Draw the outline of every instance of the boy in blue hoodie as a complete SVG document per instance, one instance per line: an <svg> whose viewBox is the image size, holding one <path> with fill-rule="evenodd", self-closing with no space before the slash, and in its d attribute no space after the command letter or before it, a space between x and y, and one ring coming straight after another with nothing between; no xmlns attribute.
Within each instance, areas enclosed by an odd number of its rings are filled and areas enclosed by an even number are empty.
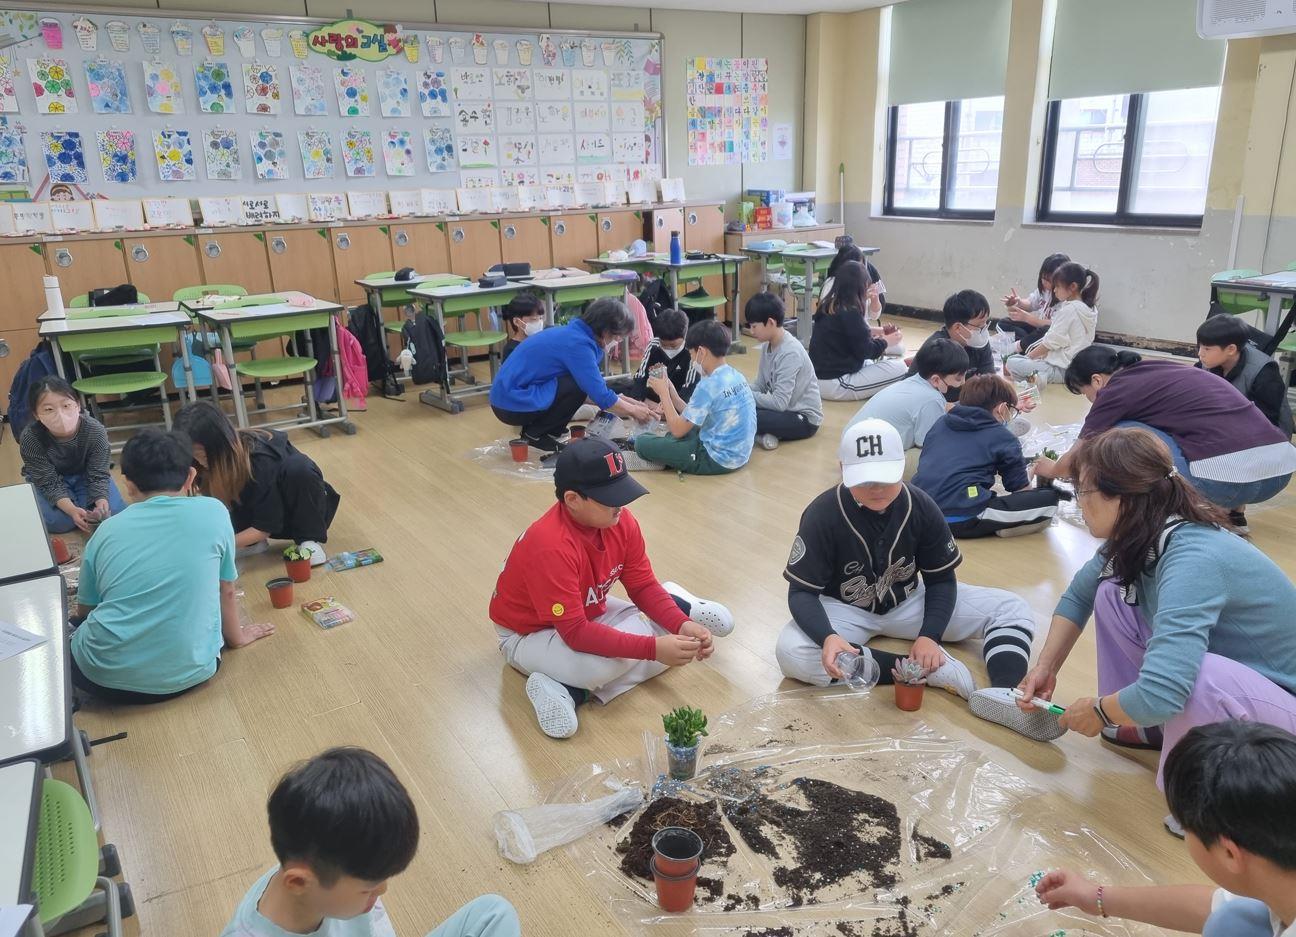
<svg viewBox="0 0 1296 937"><path fill-rule="evenodd" d="M930 495L940 508L955 538L1012 537L1036 532L1049 526L1061 495L1055 488L1033 489L1020 444L1005 425L1017 416L1017 396L1012 384L997 375L977 375L963 383L958 403L928 431L913 484ZM1009 494L999 495L993 490L997 474Z"/></svg>

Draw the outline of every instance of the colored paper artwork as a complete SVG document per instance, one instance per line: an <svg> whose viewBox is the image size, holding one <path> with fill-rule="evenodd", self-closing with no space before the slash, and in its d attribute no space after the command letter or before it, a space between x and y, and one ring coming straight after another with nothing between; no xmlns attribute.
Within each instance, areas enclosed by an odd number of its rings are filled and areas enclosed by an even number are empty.
<svg viewBox="0 0 1296 937"><path fill-rule="evenodd" d="M252 131L251 139L254 162L257 178L264 180L281 180L288 179L287 152L284 134L278 131L261 131Z"/></svg>
<svg viewBox="0 0 1296 937"><path fill-rule="evenodd" d="M686 80L686 104L688 165L733 165L768 161L770 157L770 130L768 108L768 75L767 60L762 58L695 58L688 61Z"/></svg>
<svg viewBox="0 0 1296 937"><path fill-rule="evenodd" d="M167 64L145 62L143 66L147 107L150 112L162 114L184 114L184 103L180 78L174 66Z"/></svg>
<svg viewBox="0 0 1296 937"><path fill-rule="evenodd" d="M533 95L533 88L530 68L495 68L493 72L494 97L498 100L506 100L510 99L525 100L531 99Z"/></svg>
<svg viewBox="0 0 1296 937"><path fill-rule="evenodd" d="M380 113L381 117L411 117L410 95L406 73L396 68L383 68L377 70L378 93Z"/></svg>
<svg viewBox="0 0 1296 937"><path fill-rule="evenodd" d="M416 173L413 147L410 130L388 130L385 136L383 154L387 176L412 176Z"/></svg>
<svg viewBox="0 0 1296 937"><path fill-rule="evenodd" d="M289 67L294 106L294 113L298 116L327 116L327 89L324 71L318 67L302 65L294 65Z"/></svg>
<svg viewBox="0 0 1296 937"><path fill-rule="evenodd" d="M345 117L366 117L370 115L370 101L366 74L361 68L343 66L336 69L334 74L336 95L340 114Z"/></svg>
<svg viewBox="0 0 1296 937"><path fill-rule="evenodd" d="M574 70L572 80L573 97L578 101L603 101L609 98L609 81L607 72L594 70Z"/></svg>
<svg viewBox="0 0 1296 937"><path fill-rule="evenodd" d="M536 125L536 105L528 103L495 102L495 117L497 130L501 133L534 132Z"/></svg>
<svg viewBox="0 0 1296 937"><path fill-rule="evenodd" d="M428 170L434 173L454 171L457 163L456 151L452 133L450 127L427 127L425 133L425 140Z"/></svg>
<svg viewBox="0 0 1296 937"><path fill-rule="evenodd" d="M77 102L67 62L61 58L42 57L27 60L38 113L43 114L64 114L77 112Z"/></svg>
<svg viewBox="0 0 1296 937"><path fill-rule="evenodd" d="M192 181L196 179L195 167L189 132L185 130L173 130L166 129L153 132L154 153L161 180L165 182Z"/></svg>
<svg viewBox="0 0 1296 937"><path fill-rule="evenodd" d="M501 164L507 166L535 165L536 160L536 141L534 136L500 137Z"/></svg>
<svg viewBox="0 0 1296 937"><path fill-rule="evenodd" d="M127 114L131 112L127 88L124 64L119 61L96 60L84 64L90 101L94 114Z"/></svg>
<svg viewBox="0 0 1296 937"><path fill-rule="evenodd" d="M315 179L332 178L334 174L334 160L330 135L327 131L315 130L298 132L299 146L306 179Z"/></svg>
<svg viewBox="0 0 1296 937"><path fill-rule="evenodd" d="M571 100L572 94L571 73L565 69L535 69L533 73L535 96L538 100Z"/></svg>
<svg viewBox="0 0 1296 937"><path fill-rule="evenodd" d="M464 169L490 168L498 165L498 160L494 138L487 136L471 136L459 135L458 140L458 159L460 167Z"/></svg>
<svg viewBox="0 0 1296 937"><path fill-rule="evenodd" d="M348 177L371 177L375 175L375 165L372 134L369 130L350 129L344 135L342 152L345 170Z"/></svg>
<svg viewBox="0 0 1296 937"><path fill-rule="evenodd" d="M644 152L644 135L642 131L637 133L613 134L612 159L614 163L623 164L638 164L643 162Z"/></svg>
<svg viewBox="0 0 1296 937"><path fill-rule="evenodd" d="M537 105L538 130L543 133L550 133L568 131L573 130L573 115L572 104L568 102L546 102Z"/></svg>
<svg viewBox="0 0 1296 937"><path fill-rule="evenodd" d="M85 184L87 180L83 145L80 133L64 131L41 132L41 148L51 182Z"/></svg>
<svg viewBox="0 0 1296 937"><path fill-rule="evenodd" d="M612 149L610 136L606 134L590 133L576 134L575 144L577 163L584 164L610 162Z"/></svg>
<svg viewBox="0 0 1296 937"><path fill-rule="evenodd" d="M134 131L114 129L103 131L97 131L97 145L105 180L109 182L126 183L136 182L137 176L137 163Z"/></svg>
<svg viewBox="0 0 1296 937"><path fill-rule="evenodd" d="M244 63L243 70L245 97L245 108L248 114L267 115L277 115L281 113L281 97L277 66L270 64L253 63Z"/></svg>
<svg viewBox="0 0 1296 937"><path fill-rule="evenodd" d="M13 59L6 55L0 55L0 113L17 113L19 109L18 100L16 95L15 76Z"/></svg>
<svg viewBox="0 0 1296 937"><path fill-rule="evenodd" d="M453 70L452 77L452 88L453 94L458 102L473 101L489 101L492 97L492 87L489 69L483 68L458 68Z"/></svg>
<svg viewBox="0 0 1296 937"><path fill-rule="evenodd" d="M225 62L205 62L195 65L195 74L196 86L200 112L219 114L237 112L230 70Z"/></svg>
<svg viewBox="0 0 1296 937"><path fill-rule="evenodd" d="M204 130L203 147L207 176L210 180L221 181L237 181L242 179L240 151L235 131L222 129Z"/></svg>
<svg viewBox="0 0 1296 937"><path fill-rule="evenodd" d="M503 168L501 172L502 184L506 186L523 186L539 184L539 171L533 168Z"/></svg>
<svg viewBox="0 0 1296 937"><path fill-rule="evenodd" d="M29 181L29 175L24 130L20 125L0 123L0 183L13 183L24 184Z"/></svg>
<svg viewBox="0 0 1296 937"><path fill-rule="evenodd" d="M494 132L494 117L493 104L489 102L474 103L470 102L458 104L455 114L457 131L461 134L477 134Z"/></svg>
<svg viewBox="0 0 1296 937"><path fill-rule="evenodd" d="M450 116L449 91L446 72L442 69L426 68L420 74L418 94L421 110L424 117L437 117Z"/></svg>

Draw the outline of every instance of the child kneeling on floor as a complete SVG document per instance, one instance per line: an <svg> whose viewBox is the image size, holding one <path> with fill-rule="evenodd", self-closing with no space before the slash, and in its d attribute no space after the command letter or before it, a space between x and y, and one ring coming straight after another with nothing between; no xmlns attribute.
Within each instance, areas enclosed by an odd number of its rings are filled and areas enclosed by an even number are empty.
<svg viewBox="0 0 1296 937"><path fill-rule="evenodd" d="M1034 489L1020 443L1006 425L1018 416L1016 391L1006 379L993 375L977 375L963 383L958 403L928 431L913 484L930 495L940 508L955 538L1020 536L1047 528L1056 512L1061 493L1053 487ZM996 474L1008 493L1000 496L994 491Z"/></svg>
<svg viewBox="0 0 1296 937"><path fill-rule="evenodd" d="M1219 888L1204 884L1137 887L1099 885L1070 870L1049 871L1036 886L1037 896L1051 909L1074 907L1091 916L1139 921L1170 930L1220 937L1291 937L1296 934L1296 737L1280 728L1262 723L1234 720L1200 726L1190 730L1167 756L1164 769L1165 791L1171 814L1183 828L1190 857Z"/></svg>
<svg viewBox="0 0 1296 937"><path fill-rule="evenodd" d="M279 864L265 874L249 889L220 937L283 937L294 933L315 937L395 937L395 930L379 898L387 892L387 880L408 867L418 849L419 819L407 790L383 760L365 749L348 747L329 749L284 774L269 797L267 805L271 842ZM508 901L494 894L474 898L429 933L427 937L517 937L521 934L517 913Z"/></svg>
<svg viewBox="0 0 1296 937"><path fill-rule="evenodd" d="M823 417L820 389L808 352L797 338L789 335L783 326L785 312L783 303L774 293L757 293L747 301L743 315L753 336L762 343L756 378L751 385L756 408L756 442L769 451L776 448L781 440L791 441L809 438L817 432Z"/></svg>
<svg viewBox="0 0 1296 937"><path fill-rule="evenodd" d="M729 473L746 464L752 452L756 430L756 408L751 390L742 374L725 362L731 342L729 330L716 320L705 320L692 326L687 333L685 345L693 361L704 374L686 405L667 376L650 378L648 384L661 400L664 420L668 431L666 436L640 435L635 442L636 459L627 457L627 466L636 470L671 468L687 473L705 475Z"/></svg>

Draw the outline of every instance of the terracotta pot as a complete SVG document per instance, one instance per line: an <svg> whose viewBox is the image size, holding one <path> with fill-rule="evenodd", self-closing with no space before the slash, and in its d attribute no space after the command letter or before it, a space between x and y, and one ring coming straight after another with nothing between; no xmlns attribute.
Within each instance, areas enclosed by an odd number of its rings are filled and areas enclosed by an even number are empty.
<svg viewBox="0 0 1296 937"><path fill-rule="evenodd" d="M682 827L667 827L655 833L652 840L652 845L654 852L654 861L662 873L667 876L678 876L697 871L704 843L696 832Z"/></svg>
<svg viewBox="0 0 1296 937"><path fill-rule="evenodd" d="M659 869L656 858L652 862L652 869L656 890L658 905L662 910L675 913L686 911L692 908L697 884L698 869L696 865L687 874L677 875L665 875Z"/></svg>
<svg viewBox="0 0 1296 937"><path fill-rule="evenodd" d="M294 560L285 559L284 562L286 572L293 582L302 583L309 581L311 577L311 570L310 557L304 559Z"/></svg>
<svg viewBox="0 0 1296 937"><path fill-rule="evenodd" d="M293 603L293 579L286 577L280 577L269 581L265 584L269 593L272 606L277 609L283 609L291 607Z"/></svg>
<svg viewBox="0 0 1296 937"><path fill-rule="evenodd" d="M66 542L62 537L56 536L50 538L50 543L55 560L57 564L61 565L68 562L72 558L71 552Z"/></svg>
<svg viewBox="0 0 1296 937"><path fill-rule="evenodd" d="M586 426L577 424L569 427L569 439L573 441L584 438L586 434Z"/></svg>
<svg viewBox="0 0 1296 937"><path fill-rule="evenodd" d="M529 444L523 439L519 438L510 440L509 444L513 461L518 463L522 463L528 461L529 451Z"/></svg>
<svg viewBox="0 0 1296 937"><path fill-rule="evenodd" d="M916 711L920 709L922 704L925 685L920 683L915 685L895 683L895 700L897 708L903 711Z"/></svg>

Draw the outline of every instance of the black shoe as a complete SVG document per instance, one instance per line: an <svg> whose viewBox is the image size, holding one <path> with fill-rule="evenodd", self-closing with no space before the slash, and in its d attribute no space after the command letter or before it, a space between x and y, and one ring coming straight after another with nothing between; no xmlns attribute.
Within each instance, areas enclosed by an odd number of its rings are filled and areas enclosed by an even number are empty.
<svg viewBox="0 0 1296 937"><path fill-rule="evenodd" d="M1250 533L1245 512L1241 510L1230 510L1228 515L1230 522L1238 533L1245 534Z"/></svg>
<svg viewBox="0 0 1296 937"><path fill-rule="evenodd" d="M523 437L531 447L549 453L556 453L562 449L562 445L555 436L547 434L538 437L534 437L524 434Z"/></svg>

